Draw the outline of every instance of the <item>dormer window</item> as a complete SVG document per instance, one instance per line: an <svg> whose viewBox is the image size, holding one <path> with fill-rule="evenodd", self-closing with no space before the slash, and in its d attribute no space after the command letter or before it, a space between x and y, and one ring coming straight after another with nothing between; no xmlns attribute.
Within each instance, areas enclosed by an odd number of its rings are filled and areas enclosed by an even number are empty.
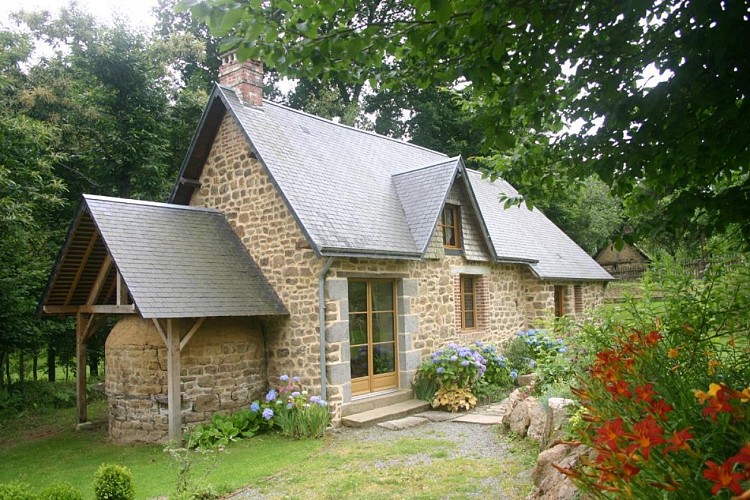
<svg viewBox="0 0 750 500"><path fill-rule="evenodd" d="M460 231L459 228L460 214L459 207L455 205L446 204L442 212L440 225L442 232L443 244L446 249L461 249Z"/></svg>

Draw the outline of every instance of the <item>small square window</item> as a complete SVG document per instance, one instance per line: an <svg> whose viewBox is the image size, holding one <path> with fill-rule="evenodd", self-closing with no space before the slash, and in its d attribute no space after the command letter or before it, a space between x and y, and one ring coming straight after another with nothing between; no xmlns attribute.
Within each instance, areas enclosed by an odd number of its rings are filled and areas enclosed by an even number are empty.
<svg viewBox="0 0 750 500"><path fill-rule="evenodd" d="M452 249L461 249L460 230L460 211L458 206L454 205L446 204L441 215L440 227L442 232L443 244L445 248Z"/></svg>

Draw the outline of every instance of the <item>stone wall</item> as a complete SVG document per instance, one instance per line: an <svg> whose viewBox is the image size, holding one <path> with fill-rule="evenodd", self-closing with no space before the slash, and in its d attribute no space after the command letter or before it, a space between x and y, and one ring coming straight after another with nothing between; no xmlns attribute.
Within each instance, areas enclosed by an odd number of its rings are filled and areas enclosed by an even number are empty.
<svg viewBox="0 0 750 500"><path fill-rule="evenodd" d="M251 320L235 318L207 319L181 352L182 424L195 424L209 421L215 412L231 411L246 406L254 399L261 397L266 386L266 367L262 334L258 324ZM106 367L105 389L109 403L109 432L113 441L121 443L142 442L165 442L168 436L166 348L162 339L152 322L134 315L120 319L108 336L105 347ZM175 327L184 332L190 328L191 322L175 320Z"/></svg>

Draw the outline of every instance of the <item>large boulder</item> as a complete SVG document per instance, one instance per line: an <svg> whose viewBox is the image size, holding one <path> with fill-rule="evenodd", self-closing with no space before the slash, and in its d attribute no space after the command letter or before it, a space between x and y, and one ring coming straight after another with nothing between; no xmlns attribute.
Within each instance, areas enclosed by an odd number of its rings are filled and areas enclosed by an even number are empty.
<svg viewBox="0 0 750 500"><path fill-rule="evenodd" d="M520 400L515 406L512 412L511 411L509 422L510 430L519 436L524 437L526 436L528 427L530 422L529 407L526 400Z"/></svg>
<svg viewBox="0 0 750 500"><path fill-rule="evenodd" d="M504 412L501 418L501 423L506 427L510 426L510 421L511 415L516 406L528 396L527 393L519 389L515 389L503 402L504 408Z"/></svg>
<svg viewBox="0 0 750 500"><path fill-rule="evenodd" d="M529 425L526 433L528 438L540 443L546 440L547 434L546 435L547 423L547 413L545 409L536 398L531 397L525 400L529 417Z"/></svg>
<svg viewBox="0 0 750 500"><path fill-rule="evenodd" d="M552 464L565 468L572 468L580 463L580 457L590 451L585 446L577 446L566 444L558 444L540 453L537 459L537 464L532 472L532 481L537 488L531 498L547 500L566 500L577 498L578 490L568 477L557 470Z"/></svg>

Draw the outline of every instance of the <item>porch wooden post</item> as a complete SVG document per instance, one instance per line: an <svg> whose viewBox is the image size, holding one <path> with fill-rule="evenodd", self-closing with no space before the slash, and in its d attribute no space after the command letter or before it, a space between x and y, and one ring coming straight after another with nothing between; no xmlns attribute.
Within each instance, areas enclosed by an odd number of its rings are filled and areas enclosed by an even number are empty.
<svg viewBox="0 0 750 500"><path fill-rule="evenodd" d="M76 355L77 361L76 382L77 404L77 411L78 425L87 422L87 409L86 388L87 382L86 371L87 367L86 342L86 331L87 323L83 313L77 313L76 318Z"/></svg>
<svg viewBox="0 0 750 500"><path fill-rule="evenodd" d="M168 407L169 439L180 445L182 441L181 416L180 366L180 338L179 333L174 327L172 319L168 319L166 337L167 337L168 377Z"/></svg>

